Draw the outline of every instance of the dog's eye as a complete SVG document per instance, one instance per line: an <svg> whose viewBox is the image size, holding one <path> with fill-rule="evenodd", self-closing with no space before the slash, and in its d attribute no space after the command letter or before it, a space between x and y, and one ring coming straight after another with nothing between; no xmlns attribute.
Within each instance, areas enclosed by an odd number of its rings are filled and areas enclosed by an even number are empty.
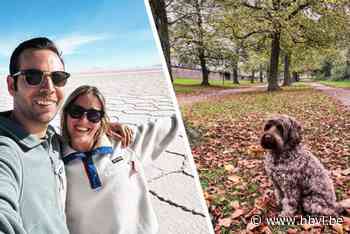
<svg viewBox="0 0 350 234"><path fill-rule="evenodd" d="M270 124L266 124L264 128L264 131L266 131L271 128L272 125Z"/></svg>
<svg viewBox="0 0 350 234"><path fill-rule="evenodd" d="M281 125L277 125L276 127L277 129L281 134L282 136L283 134L283 126Z"/></svg>

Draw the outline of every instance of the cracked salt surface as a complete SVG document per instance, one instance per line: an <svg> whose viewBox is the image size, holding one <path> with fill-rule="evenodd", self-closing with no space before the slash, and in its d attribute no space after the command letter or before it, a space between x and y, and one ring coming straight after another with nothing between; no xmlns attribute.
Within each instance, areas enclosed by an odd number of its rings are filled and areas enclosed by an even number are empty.
<svg viewBox="0 0 350 234"><path fill-rule="evenodd" d="M205 217L205 214L198 212L193 209L189 209L189 208L183 205L177 203L171 200L167 199L164 197L163 197L156 192L152 190L149 190L149 192L159 200L168 204L171 206L182 209L184 212L188 212L194 215L198 215L204 217Z"/></svg>
<svg viewBox="0 0 350 234"><path fill-rule="evenodd" d="M152 165L145 167L146 176L149 182L149 186L152 200L159 222L160 228L159 233L180 234L186 233L187 234L213 233L208 216L207 210L201 201L204 201L196 185L194 166L190 164L188 156L185 151L186 144L184 141L183 133L179 131L175 140L169 145L167 149ZM93 85L99 88L106 98L107 102L107 109L112 121L118 121L132 125L138 124L158 118L169 116L175 113L175 108L171 99L170 90L167 86L165 79L160 72L158 74L146 75L141 74L109 76L99 77L94 76L88 77L79 77L73 74L66 86L66 96L79 86L85 84ZM0 110L7 110L12 108L12 99L8 94L5 83L0 87L1 95ZM59 129L59 114L53 120L52 125Z"/></svg>

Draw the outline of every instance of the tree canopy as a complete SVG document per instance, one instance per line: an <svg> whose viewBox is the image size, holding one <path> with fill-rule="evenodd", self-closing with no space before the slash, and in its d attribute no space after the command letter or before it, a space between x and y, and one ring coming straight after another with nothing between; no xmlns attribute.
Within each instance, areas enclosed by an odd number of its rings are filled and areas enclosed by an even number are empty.
<svg viewBox="0 0 350 234"><path fill-rule="evenodd" d="M215 0L166 0L166 8L169 28L172 63L189 65L201 68L203 75L203 85L208 85L208 69L223 69L235 72L239 66L246 70L264 67L268 76L268 91L278 90L279 65L288 65L287 73L290 69L301 72L321 66L322 61L326 59L328 54L340 54L340 51L349 51L350 8L347 0ZM344 52L343 60L348 60L350 66L350 53ZM279 58L284 55L284 60Z"/></svg>

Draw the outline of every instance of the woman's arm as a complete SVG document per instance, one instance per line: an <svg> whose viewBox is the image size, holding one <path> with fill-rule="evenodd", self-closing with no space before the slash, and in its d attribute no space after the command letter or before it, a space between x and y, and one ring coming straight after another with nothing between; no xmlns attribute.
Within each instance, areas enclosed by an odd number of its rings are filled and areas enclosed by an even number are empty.
<svg viewBox="0 0 350 234"><path fill-rule="evenodd" d="M154 160L164 151L171 141L175 138L178 126L178 121L175 115L171 115L173 116L165 118L160 118L155 121L147 122L149 123L138 126L135 132L135 138L130 148L134 150L137 156L140 157L140 160L147 163L147 161Z"/></svg>

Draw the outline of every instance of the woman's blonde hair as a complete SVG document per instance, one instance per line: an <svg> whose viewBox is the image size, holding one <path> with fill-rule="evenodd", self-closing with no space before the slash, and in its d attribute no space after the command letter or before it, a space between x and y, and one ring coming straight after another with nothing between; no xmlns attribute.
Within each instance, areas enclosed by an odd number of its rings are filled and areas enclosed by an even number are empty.
<svg viewBox="0 0 350 234"><path fill-rule="evenodd" d="M68 131L67 122L68 110L73 103L81 96L87 95L90 94L94 95L100 102L101 104L101 110L104 114L101 120L101 125L99 129L97 131L94 137L94 145L95 145L102 135L106 133L108 131L109 127L109 118L106 112L106 104L104 96L102 94L96 87L87 85L83 85L75 89L70 95L65 102L62 109L61 116L61 134L66 142L70 143L71 139Z"/></svg>

